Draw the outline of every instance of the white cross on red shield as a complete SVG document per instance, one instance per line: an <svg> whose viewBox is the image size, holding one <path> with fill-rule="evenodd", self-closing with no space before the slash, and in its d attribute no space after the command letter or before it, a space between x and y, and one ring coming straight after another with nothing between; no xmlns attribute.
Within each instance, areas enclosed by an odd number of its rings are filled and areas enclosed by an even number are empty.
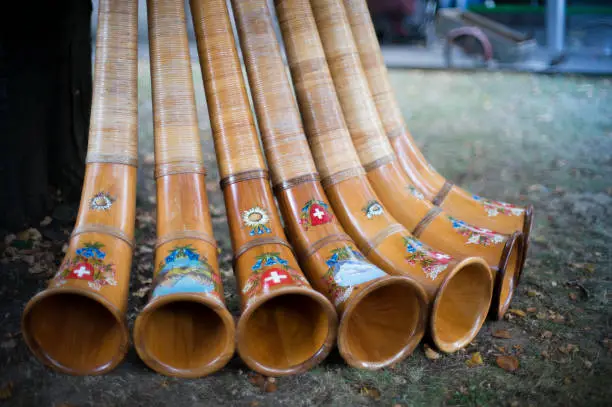
<svg viewBox="0 0 612 407"><path fill-rule="evenodd" d="M315 226L331 222L332 218L328 211L321 205L315 203L310 206L309 213L310 221L311 225Z"/></svg>
<svg viewBox="0 0 612 407"><path fill-rule="evenodd" d="M93 265L87 262L79 262L72 268L66 277L68 279L77 279L93 281L94 279L94 269Z"/></svg>
<svg viewBox="0 0 612 407"><path fill-rule="evenodd" d="M282 269L278 268L272 268L265 271L262 275L263 287L264 291L268 291L270 287L280 285L293 284L294 282L288 272Z"/></svg>

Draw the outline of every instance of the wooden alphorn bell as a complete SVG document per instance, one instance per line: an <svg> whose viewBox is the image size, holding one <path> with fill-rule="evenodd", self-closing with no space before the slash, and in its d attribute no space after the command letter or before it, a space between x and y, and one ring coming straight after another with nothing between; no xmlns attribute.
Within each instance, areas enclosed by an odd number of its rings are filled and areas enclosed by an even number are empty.
<svg viewBox="0 0 612 407"><path fill-rule="evenodd" d="M410 278L397 276L391 277L367 261L334 216L319 181L319 177L303 130L297 106L282 59L266 0L233 0L232 4L261 134L275 192L285 222L287 233L309 280L316 289L325 294L334 303L341 318L338 330L338 345L340 353L349 365L360 368L377 369L395 363L411 354L423 336L427 317L427 299L424 290Z"/></svg>
<svg viewBox="0 0 612 407"><path fill-rule="evenodd" d="M386 211L383 205L365 210L371 201L379 201L365 174L348 132L329 71L310 5L308 0L275 0L276 8L296 93L306 132L316 165L322 177L321 182L341 224L367 258L391 275L408 275L420 283L427 292L431 305L429 332L436 346L443 351L452 352L465 346L475 337L485 320L491 301L493 289L493 275L483 258L466 258L459 261L446 254L433 250L416 239Z"/></svg>
<svg viewBox="0 0 612 407"><path fill-rule="evenodd" d="M285 236L271 190L252 115L225 0L192 0L191 5L204 84L234 253L234 269L242 302L242 314L237 325L237 349L242 359L251 369L270 376L288 375L305 371L324 359L333 346L337 331L337 317L334 307L323 295L312 288L304 276Z"/></svg>
<svg viewBox="0 0 612 407"><path fill-rule="evenodd" d="M162 374L184 377L200 377L217 371L227 364L235 351L235 333L234 320L224 304L223 288L218 267L217 245L214 238L205 185L205 167L202 159L183 0L147 0L155 142L155 174L157 189L157 236L154 277L149 301L136 320L134 331L135 347L142 360L151 368Z"/></svg>
<svg viewBox="0 0 612 407"><path fill-rule="evenodd" d="M512 204L487 199L467 192L443 177L429 164L413 139L407 127L389 81L387 71L369 12L366 0L343 0L366 77L385 131L397 155L398 160L417 189L427 199L450 215L458 218L478 227L492 229L504 234L511 234L518 230L524 234L523 261L525 261L533 219L533 206L520 207Z"/></svg>
<svg viewBox="0 0 612 407"><path fill-rule="evenodd" d="M448 215L425 199L411 182L398 162L391 145L385 134L368 85L343 5L341 0L311 0L311 5L338 97L353 143L370 182L380 200L368 203L369 207L383 205L395 219L411 231L412 235L428 245L458 258L473 256L482 257L496 273L495 288L490 314L499 320L503 317L510 305L522 263L523 237L521 231L506 235L487 229L479 228Z"/></svg>
<svg viewBox="0 0 612 407"><path fill-rule="evenodd" d="M29 301L23 313L22 330L25 341L35 356L47 365L61 372L78 375L101 374L110 371L123 359L128 347L128 332L125 319L133 245L137 170L137 18L138 2L134 0L100 0L99 8L92 106L85 177L78 216L65 257L57 273L51 280L47 289L38 294Z"/></svg>

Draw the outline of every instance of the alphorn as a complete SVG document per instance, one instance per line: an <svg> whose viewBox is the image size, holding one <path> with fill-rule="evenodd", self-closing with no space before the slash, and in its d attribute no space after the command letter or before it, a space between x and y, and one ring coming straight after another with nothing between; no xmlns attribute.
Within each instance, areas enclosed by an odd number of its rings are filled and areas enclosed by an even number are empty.
<svg viewBox="0 0 612 407"><path fill-rule="evenodd" d="M315 288L333 302L341 318L338 330L338 346L341 356L353 367L376 369L395 363L410 355L423 336L427 317L427 297L422 287L407 277L392 277L367 261L341 226L330 207L319 181L319 177L304 133L296 102L285 69L266 0L232 0L233 8L265 153L269 164L274 191L285 222L287 233L309 280Z"/></svg>
<svg viewBox="0 0 612 407"><path fill-rule="evenodd" d="M430 327L429 332L436 346L445 353L455 351L468 344L478 332L485 320L491 301L493 289L493 274L482 258L466 258L458 261L446 254L433 250L416 239L385 210L383 205L364 211L370 201L380 201L366 177L348 132L329 71L320 39L308 0L275 0L276 8L300 110L315 163L322 178L321 182L341 224L367 258L391 275L408 275L420 283L426 291L431 304Z"/></svg>
<svg viewBox="0 0 612 407"><path fill-rule="evenodd" d="M492 304L492 314L498 319L502 318L509 307L521 266L523 238L521 232L515 232L510 236L470 225L445 213L438 207L425 200L423 196L410 181L396 159L395 154L385 134L369 89L345 12L342 0L312 0L311 5L331 74L350 135L368 179L381 201L371 201L362 209L373 217L382 210L382 203L389 213L424 243L457 258L472 256L482 257L496 273L495 291Z"/></svg>
<svg viewBox="0 0 612 407"><path fill-rule="evenodd" d="M235 331L234 320L224 304L223 287L218 267L217 246L214 238L205 185L205 167L202 159L183 0L147 0L148 15L155 145L155 174L157 190L157 236L154 277L149 301L137 318L134 329L134 343L139 356L149 367L162 374L184 377L199 377L215 372L227 364L235 350Z"/></svg>
<svg viewBox="0 0 612 407"><path fill-rule="evenodd" d="M134 0L100 0L98 19L93 96L85 176L78 216L65 257L58 271L50 281L48 288L31 299L25 308L22 321L22 330L25 341L35 356L47 365L61 372L78 375L102 374L111 370L123 359L128 347L128 332L125 320L133 245L137 168L137 18L138 2Z"/></svg>
<svg viewBox="0 0 612 407"><path fill-rule="evenodd" d="M412 182L427 200L440 207L448 214L478 227L492 229L504 234L511 234L516 231L522 231L524 236L523 263L526 253L533 220L533 205L524 208L511 204L487 199L467 192L441 176L427 161L410 134L394 95L367 5L366 0L343 0L366 77L385 131L397 155L399 161Z"/></svg>
<svg viewBox="0 0 612 407"><path fill-rule="evenodd" d="M305 371L321 361L328 355L336 339L337 317L334 307L323 295L312 288L304 276L285 236L271 190L252 115L225 0L191 0L191 5L206 96L234 253L234 269L242 302L242 314L237 325L237 350L242 359L251 369L270 376L288 375Z"/></svg>

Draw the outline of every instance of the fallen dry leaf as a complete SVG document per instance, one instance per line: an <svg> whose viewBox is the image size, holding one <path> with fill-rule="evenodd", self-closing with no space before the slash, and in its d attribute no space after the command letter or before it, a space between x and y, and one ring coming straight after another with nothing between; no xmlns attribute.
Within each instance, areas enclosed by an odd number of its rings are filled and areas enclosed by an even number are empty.
<svg viewBox="0 0 612 407"><path fill-rule="evenodd" d="M537 297L542 295L541 293L535 290L531 289L527 291L527 295L530 297Z"/></svg>
<svg viewBox="0 0 612 407"><path fill-rule="evenodd" d="M553 335L551 331L544 331L541 335L542 338L546 339L550 339Z"/></svg>
<svg viewBox="0 0 612 407"><path fill-rule="evenodd" d="M575 301L577 300L577 295L574 293L569 293L568 295L570 299L570 300Z"/></svg>
<svg viewBox="0 0 612 407"><path fill-rule="evenodd" d="M536 318L542 320L547 318L547 316L545 312L539 312L536 314Z"/></svg>
<svg viewBox="0 0 612 407"><path fill-rule="evenodd" d="M508 312L514 315L521 317L525 317L526 315L527 314L523 311L519 309L509 309Z"/></svg>
<svg viewBox="0 0 612 407"><path fill-rule="evenodd" d="M476 366L481 365L483 364L483 360L481 355L480 352L474 352L473 354L472 352L471 358L467 361L466 362L467 366L472 367Z"/></svg>
<svg viewBox="0 0 612 407"><path fill-rule="evenodd" d="M562 353L566 354L575 353L579 351L579 348L575 345L571 344L567 344L567 345L559 347L558 350Z"/></svg>
<svg viewBox="0 0 612 407"><path fill-rule="evenodd" d="M0 387L0 400L6 400L12 397L13 384L12 382L8 382Z"/></svg>
<svg viewBox="0 0 612 407"><path fill-rule="evenodd" d="M550 353L547 351L545 350L541 352L541 356L545 359L550 359Z"/></svg>
<svg viewBox="0 0 612 407"><path fill-rule="evenodd" d="M496 364L501 368L506 371L511 372L516 371L519 367L519 362L517 358L513 356L498 356L496 359Z"/></svg>
<svg viewBox="0 0 612 407"><path fill-rule="evenodd" d="M432 349L427 345L425 345L424 350L425 356L430 360L436 360L440 358L441 356L440 354Z"/></svg>
<svg viewBox="0 0 612 407"><path fill-rule="evenodd" d="M506 348L503 346L495 346L496 349L501 353L506 353Z"/></svg>
<svg viewBox="0 0 612 407"><path fill-rule="evenodd" d="M494 331L492 334L493 337L505 339L511 339L512 337L512 336L508 330L502 329L501 329Z"/></svg>
<svg viewBox="0 0 612 407"><path fill-rule="evenodd" d="M264 387L266 379L263 375L259 374L253 374L249 376L248 381L253 385L262 389Z"/></svg>
<svg viewBox="0 0 612 407"><path fill-rule="evenodd" d="M381 396L381 394L379 390L373 387L366 386L362 386L360 389L359 393L363 396L369 397L375 400L379 400Z"/></svg>
<svg viewBox="0 0 612 407"><path fill-rule="evenodd" d="M585 360L584 359L584 364L587 369L591 369L593 364L591 361Z"/></svg>
<svg viewBox="0 0 612 407"><path fill-rule="evenodd" d="M277 386L276 379L273 377L268 377L264 384L264 388L263 390L268 393L272 393L277 391Z"/></svg>
<svg viewBox="0 0 612 407"><path fill-rule="evenodd" d="M525 310L529 313L534 313L538 310L537 309L536 307L530 307Z"/></svg>
<svg viewBox="0 0 612 407"><path fill-rule="evenodd" d="M46 217L40 222L40 226L45 227L49 225L52 221L52 217L48 216L44 216Z"/></svg>
<svg viewBox="0 0 612 407"><path fill-rule="evenodd" d="M139 297L137 298L142 298L148 293L149 289L149 287L145 287L147 286L143 287L142 287L132 294L134 296Z"/></svg>

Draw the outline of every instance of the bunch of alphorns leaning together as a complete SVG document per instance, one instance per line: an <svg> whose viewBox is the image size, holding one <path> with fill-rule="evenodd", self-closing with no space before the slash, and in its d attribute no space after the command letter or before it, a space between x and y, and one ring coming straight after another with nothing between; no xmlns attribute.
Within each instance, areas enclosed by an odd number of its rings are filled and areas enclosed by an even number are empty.
<svg viewBox="0 0 612 407"><path fill-rule="evenodd" d="M143 362L161 374L199 378L223 368L237 350L246 366L265 375L276 376L300 373L323 361L335 344L349 366L376 370L408 357L425 335L442 352L454 352L471 342L488 316L499 319L506 312L523 269L533 210L474 196L447 181L430 166L412 140L393 94L365 0L276 0L275 5L291 74L286 70L266 0L231 0L261 138L260 144L225 0L190 0L200 62L233 247L233 266L243 310L236 323L226 307L205 187L205 169L201 153L183 0L148 0L148 21L153 100L157 199L157 239L150 300L135 320L133 343ZM85 180L79 214L64 261L48 288L29 301L23 314L23 335L33 354L50 367L69 374L100 374L110 371L124 358L129 342L126 313L134 234L137 158L137 0L100 0L94 89Z"/></svg>

